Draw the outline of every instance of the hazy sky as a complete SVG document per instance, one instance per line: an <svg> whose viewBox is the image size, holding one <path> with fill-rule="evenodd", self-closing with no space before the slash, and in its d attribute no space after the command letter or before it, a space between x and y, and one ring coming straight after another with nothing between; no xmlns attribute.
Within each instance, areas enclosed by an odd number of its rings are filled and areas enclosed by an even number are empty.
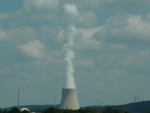
<svg viewBox="0 0 150 113"><path fill-rule="evenodd" d="M65 55L63 51L63 46L66 42L66 34L65 30L67 26L72 20L67 18L64 12L63 6L66 4L71 5L77 8L78 12L77 18L74 20L74 24L78 32L74 40L74 44L72 47L75 56L73 61L75 82L78 92L78 98L80 106L97 105L103 101L103 105L111 105L126 104L134 101L134 95L138 95L140 101L150 99L150 44L150 0L0 0L0 78L0 107L8 107L17 105L17 92L20 88L20 105L26 105L37 104L41 105L46 104L53 104L53 98L56 97L56 103L59 104L61 100L61 92L64 82L66 74L66 68Z"/></svg>

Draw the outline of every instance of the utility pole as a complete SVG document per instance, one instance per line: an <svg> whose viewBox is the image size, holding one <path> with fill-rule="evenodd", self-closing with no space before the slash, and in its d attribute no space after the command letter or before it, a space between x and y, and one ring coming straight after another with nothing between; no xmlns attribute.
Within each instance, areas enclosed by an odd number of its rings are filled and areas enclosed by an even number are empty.
<svg viewBox="0 0 150 113"><path fill-rule="evenodd" d="M34 104L34 110L36 110L35 105L35 101Z"/></svg>
<svg viewBox="0 0 150 113"><path fill-rule="evenodd" d="M55 95L54 97L54 109L55 107Z"/></svg>
<svg viewBox="0 0 150 113"><path fill-rule="evenodd" d="M139 96L137 96L137 102L139 102Z"/></svg>
<svg viewBox="0 0 150 113"><path fill-rule="evenodd" d="M18 110L19 108L19 88L18 90Z"/></svg>

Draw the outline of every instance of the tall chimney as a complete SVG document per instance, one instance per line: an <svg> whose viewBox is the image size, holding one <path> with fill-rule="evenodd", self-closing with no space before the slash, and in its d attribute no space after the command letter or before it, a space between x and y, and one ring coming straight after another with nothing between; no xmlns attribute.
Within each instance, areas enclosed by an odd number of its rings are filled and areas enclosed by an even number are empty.
<svg viewBox="0 0 150 113"><path fill-rule="evenodd" d="M73 109L74 110L79 109L79 106L77 96L77 89L62 89L62 94L61 103L59 107L61 109L67 109L65 108L69 109Z"/></svg>

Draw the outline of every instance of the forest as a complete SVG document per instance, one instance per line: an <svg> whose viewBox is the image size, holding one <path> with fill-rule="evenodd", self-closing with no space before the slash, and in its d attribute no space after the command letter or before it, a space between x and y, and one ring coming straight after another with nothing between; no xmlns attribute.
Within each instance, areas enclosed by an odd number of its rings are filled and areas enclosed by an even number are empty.
<svg viewBox="0 0 150 113"><path fill-rule="evenodd" d="M108 108L104 109L104 110L97 108L85 107L87 108L81 108L77 110L72 110L68 109L62 110L64 109L59 109L52 107L50 107L42 111L41 110L33 111L31 110L30 112L25 110L24 111L20 111L16 106L15 108L13 108L10 110L4 110L0 109L0 113L131 113L129 111L125 110L119 110Z"/></svg>

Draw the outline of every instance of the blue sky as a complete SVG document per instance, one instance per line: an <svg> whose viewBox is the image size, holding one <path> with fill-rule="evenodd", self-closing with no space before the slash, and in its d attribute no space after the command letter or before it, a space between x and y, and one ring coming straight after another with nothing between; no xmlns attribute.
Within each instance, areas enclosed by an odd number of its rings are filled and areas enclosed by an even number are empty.
<svg viewBox="0 0 150 113"><path fill-rule="evenodd" d="M66 74L66 63L64 59L65 57L63 50L63 46L66 42L66 36L65 29L71 20L67 19L63 8L64 4L74 5L77 9L79 14L74 23L79 33L75 38L72 50L74 51L75 57L73 62L75 83L78 91L78 97L80 106L97 105L103 101L103 105L116 105L129 103L134 101L134 96L138 95L140 101L149 100L150 96L150 84L149 80L150 76L150 28L150 0L12 0L14 1L6 0L0 0L0 78L0 107L8 107L17 105L17 92L20 88L20 105L30 105L35 103L40 105L47 104L53 104L53 97L56 96L56 103L59 104L61 100L61 89L62 89Z"/></svg>

